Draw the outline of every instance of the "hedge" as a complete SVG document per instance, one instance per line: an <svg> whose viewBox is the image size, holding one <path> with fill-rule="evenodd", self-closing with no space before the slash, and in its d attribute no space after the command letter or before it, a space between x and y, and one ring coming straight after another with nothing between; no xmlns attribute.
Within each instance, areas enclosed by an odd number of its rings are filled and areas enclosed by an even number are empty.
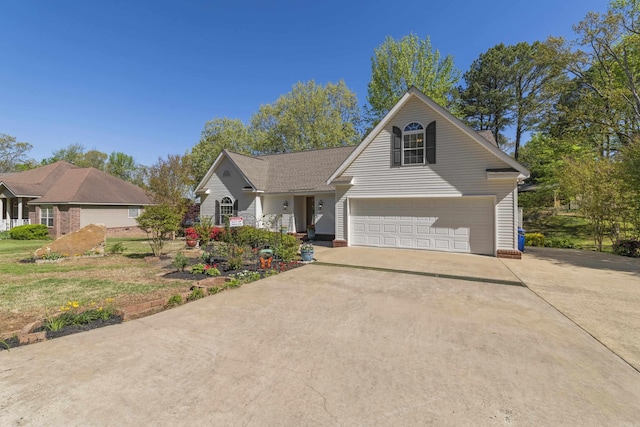
<svg viewBox="0 0 640 427"><path fill-rule="evenodd" d="M12 228L9 232L11 238L17 240L46 240L50 238L47 226L42 224L30 224L28 225L24 225Z"/></svg>

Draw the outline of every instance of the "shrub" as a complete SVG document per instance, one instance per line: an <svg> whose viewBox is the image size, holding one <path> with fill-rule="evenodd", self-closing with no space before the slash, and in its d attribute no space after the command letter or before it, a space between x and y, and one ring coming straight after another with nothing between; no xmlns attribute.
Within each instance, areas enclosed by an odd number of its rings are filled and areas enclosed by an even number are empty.
<svg viewBox="0 0 640 427"><path fill-rule="evenodd" d="M169 298L167 303L166 305L168 308L176 306L181 305L183 301L182 296L179 294L175 294Z"/></svg>
<svg viewBox="0 0 640 427"><path fill-rule="evenodd" d="M31 224L27 225L24 225L13 228L9 231L11 238L17 240L46 240L50 238L47 226L42 224Z"/></svg>
<svg viewBox="0 0 640 427"><path fill-rule="evenodd" d="M613 252L618 255L630 257L640 257L640 240L636 239L625 239L623 240L617 240L613 245Z"/></svg>
<svg viewBox="0 0 640 427"><path fill-rule="evenodd" d="M204 272L209 276L214 276L212 277L220 276L221 273L215 265L213 266L212 266L208 264L204 266Z"/></svg>
<svg viewBox="0 0 640 427"><path fill-rule="evenodd" d="M236 270L240 269L243 265L243 260L242 255L238 255L230 257L229 256L228 262L228 266L230 270Z"/></svg>
<svg viewBox="0 0 640 427"><path fill-rule="evenodd" d="M123 253L126 249L126 248L122 242L118 242L116 243L110 247L109 246L108 252L111 254L119 254Z"/></svg>
<svg viewBox="0 0 640 427"><path fill-rule="evenodd" d="M541 247L545 246L545 237L543 234L539 233L526 233L525 236L525 246Z"/></svg>
<svg viewBox="0 0 640 427"><path fill-rule="evenodd" d="M212 295L216 294L222 291L222 289L223 288L214 286L209 288L208 291L209 294Z"/></svg>
<svg viewBox="0 0 640 427"><path fill-rule="evenodd" d="M546 238L544 242L544 247L559 248L565 248L574 249L579 247L574 242L567 238L560 237L556 237L552 236L553 237Z"/></svg>
<svg viewBox="0 0 640 427"><path fill-rule="evenodd" d="M175 258L172 263L173 267L180 270L180 271L184 271L189 262L188 258L181 252L178 252Z"/></svg>
<svg viewBox="0 0 640 427"><path fill-rule="evenodd" d="M201 288L194 288L187 298L188 301L192 301L200 299L206 296L203 289Z"/></svg>
<svg viewBox="0 0 640 427"><path fill-rule="evenodd" d="M281 240L279 245L275 245L275 255L283 261L288 262L296 258L298 249L298 241L296 237L292 235L282 235Z"/></svg>
<svg viewBox="0 0 640 427"><path fill-rule="evenodd" d="M180 220L180 216L173 207L165 204L159 205L148 206L140 216L136 220L139 227L146 232L150 240L150 246L155 257L159 257L164 246L164 240L168 234L177 230Z"/></svg>
<svg viewBox="0 0 640 427"><path fill-rule="evenodd" d="M205 272L205 264L199 263L194 265L191 268L191 273L194 274L204 274Z"/></svg>

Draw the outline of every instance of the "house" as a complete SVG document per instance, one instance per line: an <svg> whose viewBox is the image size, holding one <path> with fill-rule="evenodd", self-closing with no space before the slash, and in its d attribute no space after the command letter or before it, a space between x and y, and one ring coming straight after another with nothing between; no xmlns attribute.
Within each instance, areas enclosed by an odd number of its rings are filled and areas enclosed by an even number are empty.
<svg viewBox="0 0 640 427"><path fill-rule="evenodd" d="M91 224L101 224L106 226L108 234L136 234L140 232L135 220L146 206L153 204L143 189L133 184L93 168L81 168L64 161L60 161L30 170L0 176L0 230L4 231L16 226L26 224L43 224L48 225L51 237L56 238Z"/></svg>
<svg viewBox="0 0 640 427"><path fill-rule="evenodd" d="M413 86L358 146L261 156L247 156L227 151L221 153L195 191L201 198L201 215L213 216L217 224L227 215L240 216L248 223L263 227L274 227L273 219L290 232L305 232L307 224L316 224L316 235L333 239L334 246L371 246L407 248L517 257L517 184L530 174L525 168L500 150L494 142L470 128Z"/></svg>

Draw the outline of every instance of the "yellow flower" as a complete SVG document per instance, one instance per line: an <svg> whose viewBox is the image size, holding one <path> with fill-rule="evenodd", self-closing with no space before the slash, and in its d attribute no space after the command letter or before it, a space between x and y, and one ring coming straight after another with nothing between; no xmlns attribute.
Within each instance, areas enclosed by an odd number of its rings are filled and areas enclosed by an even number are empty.
<svg viewBox="0 0 640 427"><path fill-rule="evenodd" d="M92 301L90 304L92 307L96 305L96 302Z"/></svg>
<svg viewBox="0 0 640 427"><path fill-rule="evenodd" d="M108 303L108 304L113 302L115 300L112 298L109 298L105 299L105 302Z"/></svg>
<svg viewBox="0 0 640 427"><path fill-rule="evenodd" d="M79 303L77 301L73 301L72 306L73 308L77 308L79 307Z"/></svg>

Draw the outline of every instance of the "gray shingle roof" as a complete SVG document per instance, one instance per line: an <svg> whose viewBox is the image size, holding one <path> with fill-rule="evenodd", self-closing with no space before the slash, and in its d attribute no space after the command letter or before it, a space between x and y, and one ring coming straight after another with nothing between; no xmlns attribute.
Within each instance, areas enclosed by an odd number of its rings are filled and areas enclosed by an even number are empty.
<svg viewBox="0 0 640 427"><path fill-rule="evenodd" d="M490 131L492 130L480 130L482 131L477 131L478 134L485 139L493 144L493 145L498 146L498 145L492 132Z"/></svg>
<svg viewBox="0 0 640 427"><path fill-rule="evenodd" d="M345 146L340 147L251 157L230 152L226 152L230 159L234 162L257 189L269 193L312 192L327 191L333 191L333 187L326 184L328 178L352 152L357 146Z"/></svg>

